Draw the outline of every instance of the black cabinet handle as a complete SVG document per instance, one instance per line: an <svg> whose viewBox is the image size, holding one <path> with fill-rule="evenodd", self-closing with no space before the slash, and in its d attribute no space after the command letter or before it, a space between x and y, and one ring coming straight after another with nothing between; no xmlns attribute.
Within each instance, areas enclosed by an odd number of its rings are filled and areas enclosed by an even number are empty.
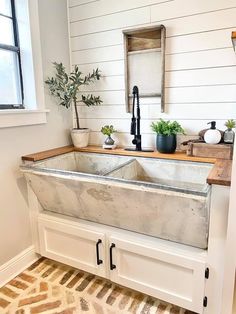
<svg viewBox="0 0 236 314"><path fill-rule="evenodd" d="M100 259L99 254L99 244L103 243L102 242L102 241L103 240L99 239L96 244L96 253L97 261L97 265L99 265L103 263L103 260Z"/></svg>
<svg viewBox="0 0 236 314"><path fill-rule="evenodd" d="M113 260L112 253L113 248L115 248L115 244L113 242L110 247L110 270L112 270L116 268L116 265L113 264Z"/></svg>

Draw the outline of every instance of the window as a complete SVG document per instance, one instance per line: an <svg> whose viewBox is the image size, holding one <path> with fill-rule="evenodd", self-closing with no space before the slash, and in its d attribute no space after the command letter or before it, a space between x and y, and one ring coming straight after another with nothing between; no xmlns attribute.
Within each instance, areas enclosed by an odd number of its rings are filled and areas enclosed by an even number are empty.
<svg viewBox="0 0 236 314"><path fill-rule="evenodd" d="M20 109L24 108L23 103L23 84L21 66L20 52L18 31L17 18L16 20L15 0L0 0L0 109Z"/></svg>
<svg viewBox="0 0 236 314"><path fill-rule="evenodd" d="M47 123L47 114L49 110L45 108L44 82L42 62L42 57L40 35L39 12L38 8L39 0L0 0L0 128L14 127Z"/></svg>

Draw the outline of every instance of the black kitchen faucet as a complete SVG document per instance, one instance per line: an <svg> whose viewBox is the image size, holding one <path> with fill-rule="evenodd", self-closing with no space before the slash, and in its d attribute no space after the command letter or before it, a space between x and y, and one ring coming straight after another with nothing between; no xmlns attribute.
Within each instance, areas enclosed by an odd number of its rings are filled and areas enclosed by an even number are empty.
<svg viewBox="0 0 236 314"><path fill-rule="evenodd" d="M134 148L127 148L124 150L131 151L140 151L153 152L153 150L142 149L142 143L140 129L140 122L141 118L140 111L139 94L139 90L137 86L134 86L133 89L133 99L132 112L131 125L130 134L135 136L131 143L137 146ZM137 102L137 115L135 118L135 99Z"/></svg>

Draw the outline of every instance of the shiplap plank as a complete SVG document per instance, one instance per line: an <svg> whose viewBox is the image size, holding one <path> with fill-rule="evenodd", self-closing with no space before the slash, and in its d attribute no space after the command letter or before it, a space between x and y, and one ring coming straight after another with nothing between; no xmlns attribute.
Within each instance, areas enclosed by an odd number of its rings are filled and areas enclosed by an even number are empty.
<svg viewBox="0 0 236 314"><path fill-rule="evenodd" d="M209 85L232 84L236 84L236 65L231 67L224 67L214 68L185 70L179 71L166 72L165 77L165 87L183 87Z"/></svg>
<svg viewBox="0 0 236 314"><path fill-rule="evenodd" d="M103 91L115 91L124 90L125 88L124 76L111 76L109 77L101 77L99 81L94 82L94 84L90 84L89 86L81 86L81 91L84 92Z"/></svg>
<svg viewBox="0 0 236 314"><path fill-rule="evenodd" d="M145 6L154 5L160 3L166 2L170 3L170 0L130 0L126 1L108 0L110 1L105 0L101 0L98 2L93 2L88 4L88 5L81 7L74 7L70 9L70 17L71 21L75 21L82 20L90 18L92 18L104 15L113 14L122 11L130 10Z"/></svg>
<svg viewBox="0 0 236 314"><path fill-rule="evenodd" d="M120 61L114 61L99 63L87 64L79 65L80 71L85 74L94 71L92 70L98 68L101 72L102 75L109 76L116 75L116 76L120 75L124 75L124 61L122 60Z"/></svg>
<svg viewBox="0 0 236 314"><path fill-rule="evenodd" d="M177 0L179 1L174 1L170 3L164 3L155 5L151 7L151 21L153 22L157 21L161 21L170 19L183 17L185 16L201 14L207 12L211 12L216 10L220 10L229 8L236 7L236 1L234 0L223 1L221 0L183 0Z"/></svg>
<svg viewBox="0 0 236 314"><path fill-rule="evenodd" d="M94 62L99 62L117 60L124 59L124 51L123 46L119 45L118 46L114 46L101 48L87 50L72 52L72 63L74 64L78 64L91 63L91 59L93 63Z"/></svg>
<svg viewBox="0 0 236 314"><path fill-rule="evenodd" d="M170 88L166 93L166 103L179 103L181 104L186 103L192 103L197 102L195 103L214 102L236 102L236 85L220 85L218 86L210 86L190 87ZM204 111L202 113L204 116Z"/></svg>
<svg viewBox="0 0 236 314"><path fill-rule="evenodd" d="M135 9L130 11L126 11L112 15L108 15L92 19L75 22L70 24L71 36L76 36L85 34L114 29L120 28L124 28L136 25L141 25L150 22L150 7L143 7L145 8Z"/></svg>
<svg viewBox="0 0 236 314"><path fill-rule="evenodd" d="M156 104L148 105L143 105L141 100L141 115L142 119L157 119L161 118L166 119L180 119L178 120L187 119L197 119L201 120L203 116L202 112L204 111L204 119L236 119L236 103L213 103L191 104L171 104L167 105L168 113L161 113L160 105ZM95 117L99 119L130 119L131 115L125 111L125 105L101 106L90 107L82 106L78 106L79 114L80 118L87 119L91 119Z"/></svg>
<svg viewBox="0 0 236 314"><path fill-rule="evenodd" d="M163 20L162 23L166 26L167 30L167 37L170 37L191 34L201 32L205 32L214 30L219 29L232 28L236 27L236 22L235 18L236 14L236 9L227 9L225 10L212 12L174 19L168 20L167 21ZM153 23L157 23L156 22L152 20Z"/></svg>
<svg viewBox="0 0 236 314"><path fill-rule="evenodd" d="M180 53L185 52L213 49L229 47L232 47L231 36L232 31L236 28L229 28L231 29L216 30L205 32L180 36L172 37L166 39L166 54Z"/></svg>
<svg viewBox="0 0 236 314"><path fill-rule="evenodd" d="M125 102L125 91L102 91L93 93L95 96L100 96L103 102L103 105L109 105L124 104Z"/></svg>
<svg viewBox="0 0 236 314"><path fill-rule="evenodd" d="M120 132L128 133L130 129L130 119L99 119L95 118L93 119L80 119L81 127L87 127L93 131L100 132L102 126L107 125L114 125L115 128ZM198 134L198 132L202 129L204 129L210 127L206 124L209 122L209 119L203 119L199 120L197 119L193 120L191 119L188 119L184 120L178 120L178 121L182 126L185 130L187 134L192 135ZM143 119L141 122L141 134L148 134L152 133L150 126L152 121L154 121L157 119L151 119L147 120ZM219 120L215 119L217 127L218 128L223 130L225 129L224 122L225 124L225 119Z"/></svg>
<svg viewBox="0 0 236 314"><path fill-rule="evenodd" d="M71 7L83 5L88 4L94 2L100 2L100 0L69 0L69 7Z"/></svg>
<svg viewBox="0 0 236 314"><path fill-rule="evenodd" d="M229 48L217 49L213 50L201 51L186 53L175 54L166 56L166 68L165 66L166 71L170 71L188 69L206 68L224 66L236 66L236 60L235 53L232 47Z"/></svg>
<svg viewBox="0 0 236 314"><path fill-rule="evenodd" d="M120 29L118 30L114 30L100 33L90 34L82 36L74 37L71 38L71 47L72 51L74 51L82 49L87 49L100 47L104 47L114 45L123 44L123 35Z"/></svg>

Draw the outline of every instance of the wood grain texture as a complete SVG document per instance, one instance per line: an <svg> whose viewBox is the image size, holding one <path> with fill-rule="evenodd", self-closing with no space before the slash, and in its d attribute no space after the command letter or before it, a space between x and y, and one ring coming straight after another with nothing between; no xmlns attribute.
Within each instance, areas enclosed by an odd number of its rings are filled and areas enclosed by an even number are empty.
<svg viewBox="0 0 236 314"><path fill-rule="evenodd" d="M215 145L203 143L189 143L188 145L187 154L188 156L205 157L209 157L221 159L227 159L232 160L233 154L233 145L231 144L219 144Z"/></svg>
<svg viewBox="0 0 236 314"><path fill-rule="evenodd" d="M174 160L178 160L194 162L213 163L215 164L207 179L207 184L214 184L227 186L231 186L231 180L232 162L231 160L200 157L187 156L184 152L176 152L173 154L162 154L156 151L154 152L146 152L126 151L121 148L117 148L114 150L106 150L99 146L89 146L85 148L76 148L72 146L65 146L33 154L22 156L22 161L31 161L36 162L48 158L55 157L59 155L75 151L81 152L96 153L119 155L139 157L154 158Z"/></svg>
<svg viewBox="0 0 236 314"><path fill-rule="evenodd" d="M209 175L207 179L207 183L209 184L213 184L226 186L230 186L231 184L231 180L232 164L232 160L218 159L215 164Z"/></svg>
<svg viewBox="0 0 236 314"><path fill-rule="evenodd" d="M66 146L52 149L44 151L31 154L22 156L22 160L25 161L32 161L34 162L46 159L51 157L55 157L66 153L73 152L74 150L74 146L70 145L71 146Z"/></svg>

